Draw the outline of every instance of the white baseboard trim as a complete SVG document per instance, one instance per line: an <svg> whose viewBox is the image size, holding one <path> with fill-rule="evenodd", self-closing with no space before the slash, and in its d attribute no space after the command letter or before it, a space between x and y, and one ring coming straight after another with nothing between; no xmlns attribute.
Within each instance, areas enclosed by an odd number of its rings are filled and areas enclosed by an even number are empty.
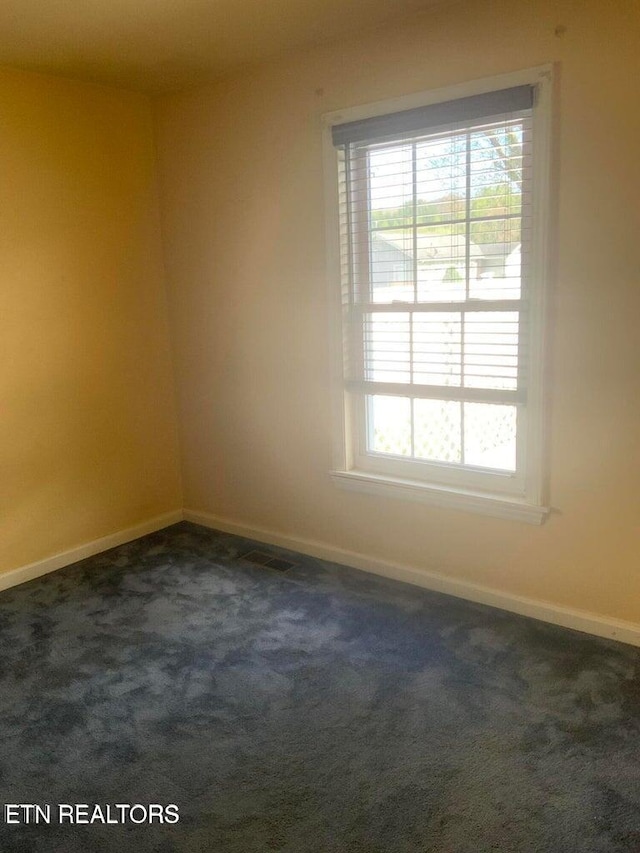
<svg viewBox="0 0 640 853"><path fill-rule="evenodd" d="M380 560L358 553L334 547L323 543L246 525L195 510L184 509L184 519L200 525L302 553L317 558L341 564L471 601L484 604L560 626L640 647L640 624L619 620L589 612L500 591L489 587L400 564Z"/></svg>
<svg viewBox="0 0 640 853"><path fill-rule="evenodd" d="M36 562L0 574L0 591L15 586L184 520L222 531L305 554L464 599L488 605L557 625L640 647L640 624L629 622L500 591L492 588L405 565L381 560L319 542L246 525L207 513L186 509L172 511Z"/></svg>
<svg viewBox="0 0 640 853"><path fill-rule="evenodd" d="M0 574L0 591L36 578L117 546L164 528L170 525L183 520L184 516L182 510L176 510L155 517L132 527L116 532L36 562Z"/></svg>

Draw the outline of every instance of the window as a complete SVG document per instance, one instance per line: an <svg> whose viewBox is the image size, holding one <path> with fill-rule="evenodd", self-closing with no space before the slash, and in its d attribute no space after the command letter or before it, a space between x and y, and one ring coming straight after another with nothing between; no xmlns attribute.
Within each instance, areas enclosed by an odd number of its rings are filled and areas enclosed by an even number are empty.
<svg viewBox="0 0 640 853"><path fill-rule="evenodd" d="M539 523L544 517L542 482L542 355L550 71L545 68L457 89L328 116L326 145L332 268L338 335L335 480L341 485L449 505Z"/></svg>

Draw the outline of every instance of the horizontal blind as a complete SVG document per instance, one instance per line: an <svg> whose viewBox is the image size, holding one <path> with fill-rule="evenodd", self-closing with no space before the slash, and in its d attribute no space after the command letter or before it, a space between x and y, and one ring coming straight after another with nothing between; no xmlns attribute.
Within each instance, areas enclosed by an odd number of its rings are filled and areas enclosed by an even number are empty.
<svg viewBox="0 0 640 853"><path fill-rule="evenodd" d="M511 409L526 404L528 267L531 231L531 121L532 87L526 86L472 98L342 125L333 129L334 143L339 146L340 178L341 259L343 284L345 374L348 390L363 395L501 405ZM415 455L415 425L408 426L408 454ZM458 427L462 436L458 461L464 462L464 410ZM414 127L420 117L426 126Z"/></svg>

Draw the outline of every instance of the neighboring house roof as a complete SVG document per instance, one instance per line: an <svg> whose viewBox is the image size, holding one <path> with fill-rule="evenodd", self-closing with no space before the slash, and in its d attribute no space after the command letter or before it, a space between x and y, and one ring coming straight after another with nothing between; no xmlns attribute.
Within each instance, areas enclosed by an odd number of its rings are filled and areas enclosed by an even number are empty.
<svg viewBox="0 0 640 853"><path fill-rule="evenodd" d="M465 262L467 243L464 235L446 235L423 234L418 233L416 240L418 261L425 263L438 263ZM387 245L402 253L403 257L413 259L413 242L408 229L404 232L398 231L374 232L374 242L377 241L381 246ZM485 256L481 246L470 240L470 259L479 259Z"/></svg>
<svg viewBox="0 0 640 853"><path fill-rule="evenodd" d="M512 252L520 247L520 243L516 241L512 242L488 243L477 244L481 249L484 256L488 258L495 257L501 257L501 258L509 256Z"/></svg>
<svg viewBox="0 0 640 853"><path fill-rule="evenodd" d="M417 234L417 250L418 260L424 262L435 262L464 261L466 257L466 239L464 235L433 235ZM470 244L470 256L472 260L495 260L503 264L511 257L520 252L520 242L477 243L472 240ZM391 255L396 251L404 258L413 259L413 247L411 233L408 228L404 233L399 231L373 232L373 242L379 250L384 251L386 246Z"/></svg>

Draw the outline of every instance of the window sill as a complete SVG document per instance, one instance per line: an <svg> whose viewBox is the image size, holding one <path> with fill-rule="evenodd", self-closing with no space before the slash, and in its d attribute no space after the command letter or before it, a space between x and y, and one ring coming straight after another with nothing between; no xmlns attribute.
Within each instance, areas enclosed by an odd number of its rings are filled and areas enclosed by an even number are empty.
<svg viewBox="0 0 640 853"><path fill-rule="evenodd" d="M347 490L414 501L446 508L456 509L504 519L509 519L536 525L541 525L549 512L548 508L528 503L521 499L508 496L497 496L479 492L456 489L354 470L346 471L335 470L331 472L331 478L336 485Z"/></svg>

